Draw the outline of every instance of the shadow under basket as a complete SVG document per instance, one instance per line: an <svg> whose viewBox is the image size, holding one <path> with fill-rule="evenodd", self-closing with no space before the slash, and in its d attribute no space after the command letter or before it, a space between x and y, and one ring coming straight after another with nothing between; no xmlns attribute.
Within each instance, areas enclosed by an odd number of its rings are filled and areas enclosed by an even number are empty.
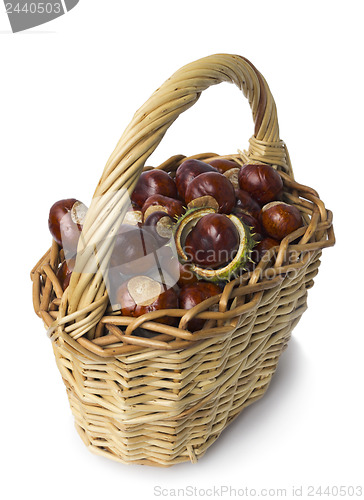
<svg viewBox="0 0 364 500"><path fill-rule="evenodd" d="M64 292L55 274L63 258L63 251L55 242L32 270L34 309L47 328L59 370L65 385L78 432L90 451L126 463L167 466L187 461L197 462L225 428L244 408L263 396L276 369L280 355L287 345L292 331L307 307L307 293L318 271L322 249L334 245L335 239L332 224L332 213L326 209L315 190L297 183L294 179L286 144L280 140L275 103L264 78L249 61L237 55L217 54L196 61L182 68L163 84L137 112L110 157L94 195L82 232L82 240L89 244L96 230L105 236L119 226L124 217L125 195L132 192L148 158L178 115L193 105L205 88L221 82L235 83L249 100L255 125L248 151L222 156L241 165L248 163L269 163L279 172L284 184L283 200L299 208L305 225L288 236L262 259L255 269L227 283L221 294L208 299L192 310L177 309L150 313L138 318L125 317L111 308L101 271L86 273L88 254L78 247L77 272L73 272L69 286ZM177 154L158 167L173 175L178 166L187 158ZM204 329L191 333L188 329L188 321L195 317L206 320ZM163 313L180 319L176 328L156 321ZM219 156L211 152L192 157L204 160ZM109 199L111 210L105 210ZM101 255L107 260L109 253Z"/></svg>

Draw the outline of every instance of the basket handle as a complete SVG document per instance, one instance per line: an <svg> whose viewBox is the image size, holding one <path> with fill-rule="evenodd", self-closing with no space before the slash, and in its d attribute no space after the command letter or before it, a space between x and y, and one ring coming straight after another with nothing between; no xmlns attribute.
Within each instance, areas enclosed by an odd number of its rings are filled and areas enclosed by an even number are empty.
<svg viewBox="0 0 364 500"><path fill-rule="evenodd" d="M107 302L106 288L102 275L102 270L107 267L112 249L112 237L123 220L129 196L132 192L148 158L157 147L167 130L180 114L189 108L198 100L202 91L213 85L223 82L235 83L249 101L256 129L250 141L248 156L251 160L264 161L278 165L290 173L290 165L284 143L279 139L279 130L275 103L265 79L248 60L238 55L218 54L200 59L181 68L153 93L143 106L138 110L116 146L107 163L96 189L86 218L79 245L75 271L72 275L71 282L64 296L61 311L61 324L72 323L65 330L74 338L78 338L94 327L104 314ZM88 269L88 264L95 245L103 239L104 243L97 251L98 271Z"/></svg>

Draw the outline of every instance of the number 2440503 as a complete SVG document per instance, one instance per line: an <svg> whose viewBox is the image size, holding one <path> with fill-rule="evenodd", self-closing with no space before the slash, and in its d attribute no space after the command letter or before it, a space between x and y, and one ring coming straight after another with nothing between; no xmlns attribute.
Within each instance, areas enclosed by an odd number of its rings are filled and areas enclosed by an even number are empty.
<svg viewBox="0 0 364 500"><path fill-rule="evenodd" d="M9 3L5 4L6 11L8 14L15 13L31 13L35 14L36 13L41 14L45 13L49 14L54 13L56 14L61 13L61 3L30 2L32 3L25 3L24 5Z"/></svg>

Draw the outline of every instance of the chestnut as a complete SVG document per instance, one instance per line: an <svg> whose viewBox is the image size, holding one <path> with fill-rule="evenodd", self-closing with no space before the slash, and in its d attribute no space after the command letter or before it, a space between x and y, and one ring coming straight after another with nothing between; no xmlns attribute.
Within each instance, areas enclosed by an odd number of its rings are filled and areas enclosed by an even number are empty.
<svg viewBox="0 0 364 500"><path fill-rule="evenodd" d="M280 196L283 189L283 183L279 174L272 166L265 164L246 164L240 169L239 176L239 183L240 189L247 191L261 206L275 200Z"/></svg>
<svg viewBox="0 0 364 500"><path fill-rule="evenodd" d="M148 272L156 263L155 253L158 248L158 244L153 235L149 233L145 230L136 226L132 226L124 224L119 228L110 260L110 269L115 268L124 275L129 275L142 274Z"/></svg>
<svg viewBox="0 0 364 500"><path fill-rule="evenodd" d="M202 161L194 159L190 159L183 162L177 169L175 179L178 192L181 198L185 200L185 194L187 187L193 179L202 173L209 172L217 172L216 168Z"/></svg>
<svg viewBox="0 0 364 500"><path fill-rule="evenodd" d="M131 196L131 200L141 208L147 199L151 196L159 194L173 198L177 198L178 196L176 185L174 179L166 172L162 170L154 169L152 170L146 171L141 174L134 190Z"/></svg>
<svg viewBox="0 0 364 500"><path fill-rule="evenodd" d="M160 275L169 277L173 281L173 285L176 284L180 287L187 284L194 283L198 281L197 275L193 272L191 265L188 263L181 263L177 258L176 254L170 246L166 245L159 249L157 253L158 257L158 265L160 269Z"/></svg>
<svg viewBox="0 0 364 500"><path fill-rule="evenodd" d="M198 304L211 297L221 293L221 289L217 284L210 282L202 281L198 281L198 282L186 285L181 288L179 299L180 307L182 309L190 309L194 307ZM192 332L202 329L206 320L194 318L188 322L188 329Z"/></svg>
<svg viewBox="0 0 364 500"><path fill-rule="evenodd" d="M206 172L199 175L192 180L186 189L185 198L186 204L190 203L194 199L208 195L213 197L219 205L219 213L230 214L235 204L235 193L234 188L230 181L223 175L217 172Z"/></svg>
<svg viewBox="0 0 364 500"><path fill-rule="evenodd" d="M154 211L162 211L166 212L169 216L173 218L180 217L185 211L183 204L180 200L178 200L162 195L158 194L149 197L143 205L142 210L143 217L145 221L149 215Z"/></svg>
<svg viewBox="0 0 364 500"><path fill-rule="evenodd" d="M56 275L63 290L64 292L69 285L69 284L72 273L74 269L75 263L75 258L72 258L67 260L65 258L61 264L57 271Z"/></svg>
<svg viewBox="0 0 364 500"><path fill-rule="evenodd" d="M83 203L73 198L60 200L52 205L49 213L48 226L52 236L59 245L63 247L66 257L69 258L76 254L78 242L86 214L87 208Z"/></svg>
<svg viewBox="0 0 364 500"><path fill-rule="evenodd" d="M192 284L198 282L198 278L192 270L191 264L187 263L182 263L178 261L178 272L179 277L177 282L178 286L182 287L186 285Z"/></svg>
<svg viewBox="0 0 364 500"><path fill-rule="evenodd" d="M233 260L239 246L239 234L233 222L224 214L211 213L200 218L197 223L188 234L185 241L184 250L186 255L191 259L193 263L201 267L212 269L216 269Z"/></svg>
<svg viewBox="0 0 364 500"><path fill-rule="evenodd" d="M159 279L171 287L178 285L176 289L178 289L179 271L179 263L178 259L174 256L170 257L162 256L164 257L159 257L158 262L159 267L158 270L159 275ZM157 276L156 274L153 276Z"/></svg>
<svg viewBox="0 0 364 500"><path fill-rule="evenodd" d="M148 276L164 283L173 288L176 285L179 278L179 263L176 254L175 250L169 244L165 244L158 249L157 254L157 266L152 271L148 273Z"/></svg>
<svg viewBox="0 0 364 500"><path fill-rule="evenodd" d="M256 263L257 263L263 258L264 254L272 248L280 245L280 242L270 237L266 237L261 240L253 250L252 253L252 259Z"/></svg>
<svg viewBox="0 0 364 500"><path fill-rule="evenodd" d="M240 208L235 208L233 211L234 215L236 215L244 224L250 228L250 230L251 234L255 241L260 241L262 238L263 230L259 220L254 217Z"/></svg>
<svg viewBox="0 0 364 500"><path fill-rule="evenodd" d="M213 208L206 207L204 208L196 208L186 213L181 219L177 221L174 231L174 238L177 254L183 263L187 262L191 264L191 269L200 279L216 281L228 281L240 271L238 270L245 267L250 258L250 253L255 244L248 227L235 215L217 214ZM218 224L205 223L204 219L207 216L217 216L222 216L219 220L224 220L223 227L223 232L219 231ZM197 248L195 259L201 262L205 250L205 255L209 268L200 266L191 260L191 253ZM213 268L214 263L218 265L227 260L223 267ZM232 226L226 223L225 218L232 223L237 233L232 230ZM198 223L202 228L201 235L196 229ZM225 233L231 237L226 241L224 239ZM235 251L234 248L236 242L239 242ZM203 227L204 223L207 227ZM228 229L226 232L226 225Z"/></svg>
<svg viewBox="0 0 364 500"><path fill-rule="evenodd" d="M116 301L120 304L122 315L127 316L138 317L142 315L153 311L165 309L173 309L178 308L178 296L176 292L173 288L167 288L167 286L147 276L140 275L131 278L120 286L116 293ZM160 323L172 325L176 323L176 318L165 316L155 320Z"/></svg>
<svg viewBox="0 0 364 500"><path fill-rule="evenodd" d="M170 215L163 211L155 211L150 214L145 221L143 228L153 236L159 244L159 246L166 244L170 241L173 235L173 231L174 221Z"/></svg>
<svg viewBox="0 0 364 500"><path fill-rule="evenodd" d="M297 207L280 201L274 201L264 206L261 211L261 219L262 225L268 236L280 241L288 235L302 226L303 222L301 214Z"/></svg>
<svg viewBox="0 0 364 500"><path fill-rule="evenodd" d="M236 207L243 210L251 215L258 220L261 208L257 201L252 198L248 192L241 189L235 189L236 199Z"/></svg>
<svg viewBox="0 0 364 500"><path fill-rule="evenodd" d="M239 168L238 164L230 160L222 158L217 158L210 160L206 160L206 164L207 163L211 166L216 167L217 171L223 174L228 171L234 168Z"/></svg>

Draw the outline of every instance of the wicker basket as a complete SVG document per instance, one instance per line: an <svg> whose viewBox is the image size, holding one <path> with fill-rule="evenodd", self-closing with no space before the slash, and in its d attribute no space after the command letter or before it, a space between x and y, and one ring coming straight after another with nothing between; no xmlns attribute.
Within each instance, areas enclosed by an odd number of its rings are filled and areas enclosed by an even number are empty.
<svg viewBox="0 0 364 500"><path fill-rule="evenodd" d="M326 209L315 190L299 184L294 180L287 148L280 139L275 102L263 77L249 61L237 55L217 54L196 61L183 67L162 85L136 113L108 161L89 208L78 250L77 271L73 273L69 287L63 292L55 274L62 257L62 251L55 242L32 270L34 308L45 324L51 339L57 364L66 387L77 430L90 450L121 462L165 466L187 461L196 462L232 420L246 407L263 396L275 371L279 357L286 346L292 331L306 308L307 293L318 271L322 249L334 244L332 213ZM179 328L163 325L154 320L167 312L153 312L139 318L124 317L111 310L102 271L107 265L112 247L110 235L114 234L125 214L125 200L132 191L148 157L154 151L169 127L180 114L195 103L204 89L221 82L235 83L249 100L256 128L247 152L224 156L242 164L248 162L266 162L276 167L284 182L284 199L300 209L306 225L285 238L254 270L227 284L221 294L207 300L192 310L168 310L169 315L180 318ZM103 238L106 243L98 252L99 269L93 273L87 267L94 243ZM186 157L177 154L158 167L172 173ZM187 323L194 316L207 320L204 330L190 334ZM148 338L139 334L140 328L155 333ZM194 157L204 159L218 156L211 153Z"/></svg>

